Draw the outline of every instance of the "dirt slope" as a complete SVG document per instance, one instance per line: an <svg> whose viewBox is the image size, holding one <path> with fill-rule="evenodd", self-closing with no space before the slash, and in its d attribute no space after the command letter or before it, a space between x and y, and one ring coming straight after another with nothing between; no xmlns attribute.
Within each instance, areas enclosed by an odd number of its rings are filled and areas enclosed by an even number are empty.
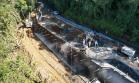
<svg viewBox="0 0 139 83"><path fill-rule="evenodd" d="M46 49L40 49L41 42L37 40L35 40L35 38L28 37L26 31L29 29L21 29L20 32L22 32L24 35L22 39L21 40L22 43L26 51L29 52L29 56L31 60L31 65L34 66L36 71L41 79L44 80L45 83L73 83L73 79L71 82L71 78L72 78L69 72L67 71L66 70L64 67L52 53ZM81 83L80 79L78 77L75 81L74 79L74 83L76 82L77 83Z"/></svg>

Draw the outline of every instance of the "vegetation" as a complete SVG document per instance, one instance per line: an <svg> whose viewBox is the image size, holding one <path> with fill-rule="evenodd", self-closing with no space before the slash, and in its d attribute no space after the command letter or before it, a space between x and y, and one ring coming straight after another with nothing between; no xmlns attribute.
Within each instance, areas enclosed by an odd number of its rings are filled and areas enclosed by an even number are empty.
<svg viewBox="0 0 139 83"><path fill-rule="evenodd" d="M105 32L107 31L108 33L109 34L114 36L118 38L125 39L123 40L128 41L134 44L139 46L139 24L138 26L139 20L139 0L47 0L51 5L55 6L56 9L60 10L61 13L65 16L83 24L89 25L91 27L97 30L99 30Z"/></svg>
<svg viewBox="0 0 139 83"><path fill-rule="evenodd" d="M20 56L17 57L16 60L13 60L9 58L3 60L0 64L0 83L36 83L40 82L39 78L33 73L33 71L27 63L26 63L24 58L20 55Z"/></svg>
<svg viewBox="0 0 139 83"><path fill-rule="evenodd" d="M29 11L30 12L31 12L35 6L35 4L36 0L17 0L15 6L15 7L18 11L19 13L20 11L20 15L23 17L26 17Z"/></svg>
<svg viewBox="0 0 139 83"><path fill-rule="evenodd" d="M22 12L23 14L27 13L22 11L28 11L29 9L25 0L16 0L18 1L12 0L1 0L0 5L0 83L21 83L25 82L26 83L39 82L39 80L35 74L34 75L33 71L29 65L28 65L23 57L24 56L23 54L25 53L18 51L20 52L16 52L16 55L18 56L13 55L17 58L13 59L11 58L12 54L13 53L17 50L16 47L15 31L17 23L19 23L21 21L20 16L18 12Z"/></svg>

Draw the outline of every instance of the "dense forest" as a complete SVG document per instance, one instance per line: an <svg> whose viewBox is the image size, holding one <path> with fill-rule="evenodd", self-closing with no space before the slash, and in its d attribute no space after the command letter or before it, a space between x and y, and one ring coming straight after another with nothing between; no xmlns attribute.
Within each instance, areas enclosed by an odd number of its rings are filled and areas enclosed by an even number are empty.
<svg viewBox="0 0 139 83"><path fill-rule="evenodd" d="M93 29L101 31L107 33L107 34L117 38L121 39L125 41L128 41L128 43L132 43L134 45L139 46L139 8L139 0L47 0L47 4L48 3L51 5L55 6L56 9L60 11L61 14L68 18L70 18L82 24L88 25L88 26L93 28Z"/></svg>
<svg viewBox="0 0 139 83"><path fill-rule="evenodd" d="M0 83L30 83L39 82L39 78L35 75L31 67L26 63L25 54L19 47L17 50L16 39L17 41L16 34L17 24L22 21L21 16L25 16L27 12L31 10L31 6L27 5L30 4L25 0L1 0L0 3ZM15 57L15 59L13 58L11 57ZM15 53L17 54L12 54Z"/></svg>

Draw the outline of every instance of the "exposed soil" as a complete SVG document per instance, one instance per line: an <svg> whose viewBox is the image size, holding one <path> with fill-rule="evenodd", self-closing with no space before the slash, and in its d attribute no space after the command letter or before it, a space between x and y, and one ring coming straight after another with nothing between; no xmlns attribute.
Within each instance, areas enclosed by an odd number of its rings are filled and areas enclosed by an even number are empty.
<svg viewBox="0 0 139 83"><path fill-rule="evenodd" d="M42 80L46 83L83 83L80 78L77 77L79 76L75 76L73 79L73 76L71 76L70 72L67 70L65 68L59 61L52 52L50 52L47 48L43 46L41 42L33 37L30 37L33 35L28 35L27 31L28 32L30 33L32 31L29 29L20 29L20 33L21 31L23 35L24 35L22 39L21 38L22 45L23 43L24 48L29 54L30 60L30 64L34 67L36 72L39 76L41 80Z"/></svg>

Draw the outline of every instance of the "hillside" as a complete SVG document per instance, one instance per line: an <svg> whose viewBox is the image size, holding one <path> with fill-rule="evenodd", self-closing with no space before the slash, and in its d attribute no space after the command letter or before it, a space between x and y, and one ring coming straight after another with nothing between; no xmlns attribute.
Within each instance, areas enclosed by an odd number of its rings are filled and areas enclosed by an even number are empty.
<svg viewBox="0 0 139 83"><path fill-rule="evenodd" d="M111 63L106 61L109 59L111 60L115 59L124 62L125 64L119 67L119 63L114 63L117 65L112 68L114 72L118 72L119 76L115 77L110 74L114 79L117 78L120 82L119 78L121 76L134 78L138 80L139 75L137 75L132 69L138 70L139 58L135 58L128 56L121 52L121 46L118 45L122 43L116 43L112 41L110 37L113 39L121 40L125 42L121 45L128 44L134 47L139 47L139 11L139 0L1 0L0 3L0 83L84 83L90 81L93 83L95 83L101 79L101 72L100 75L100 79L97 75L100 69L108 69L100 66L104 66L102 62ZM99 35L94 31L78 28L71 26L77 24L82 24L104 34ZM59 11L60 15L51 12L51 8L53 8ZM124 73L123 75L114 69L121 69L117 67L123 68L123 70L119 71ZM90 34L90 38L86 41L89 36L87 35L86 31L89 31L94 34ZM71 46L71 41L77 42L77 46ZM62 19L60 19L56 16L62 17L69 21L66 22ZM97 60L101 62L101 64L99 64L95 61L97 57L101 58ZM26 26L27 20L30 25L32 26L28 27ZM44 1L41 6L41 2L35 3L38 1ZM47 3L50 8L47 9ZM109 80L107 77L104 81ZM84 40L86 44L82 44ZM137 52L138 55L138 49L135 48ZM127 63L127 67L123 66ZM130 70L124 72L125 69ZM72 19L72 22L68 20L69 19ZM90 46L88 41L91 41ZM109 77L107 74L104 76ZM44 4L44 7L40 7ZM132 61L132 58L136 60ZM106 59L101 59L104 57ZM97 54L100 53L100 56ZM73 71L75 67L75 71ZM135 51L134 50L133 56Z"/></svg>
<svg viewBox="0 0 139 83"><path fill-rule="evenodd" d="M21 1L15 2L15 0L11 0L7 1L8 0L2 0L0 3L0 83L20 83L24 82L29 83L36 82L40 82L39 78L35 75L34 70L29 66L27 58L25 56L27 55L25 51L24 53L23 47L21 46L20 39L19 40L20 36L17 33L17 29L18 23L22 21L18 12L21 11L14 7L19 3L21 3ZM24 2L24 6L25 5L25 1L24 0L23 4ZM21 5L20 8L22 7Z"/></svg>
<svg viewBox="0 0 139 83"><path fill-rule="evenodd" d="M33 9L35 4L32 4L26 0L9 0L11 1L2 0L0 3L0 83L73 83L73 81L77 83L82 83L81 79L77 77L77 80L73 79L71 74L60 62L48 48L44 47L39 40L38 40L31 34L33 33L27 33L32 31L21 23L24 22L25 17L27 17L28 13ZM76 77L75 75L74 78Z"/></svg>

